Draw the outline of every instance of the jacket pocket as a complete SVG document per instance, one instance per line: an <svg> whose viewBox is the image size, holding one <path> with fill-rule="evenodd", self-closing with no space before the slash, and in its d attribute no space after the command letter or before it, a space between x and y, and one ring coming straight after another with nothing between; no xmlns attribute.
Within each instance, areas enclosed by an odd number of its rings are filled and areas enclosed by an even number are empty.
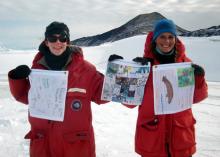
<svg viewBox="0 0 220 157"><path fill-rule="evenodd" d="M77 141L89 141L90 138L89 133L88 131L76 131L78 132L73 132L64 134L63 137L65 141L69 143L73 143Z"/></svg>
<svg viewBox="0 0 220 157"><path fill-rule="evenodd" d="M64 156L67 157L90 157L91 155L91 151L90 136L88 131L79 131L75 132L67 133L63 135L64 141Z"/></svg>
<svg viewBox="0 0 220 157"><path fill-rule="evenodd" d="M77 107L79 107L79 109L83 106L88 103L88 98L87 94L78 92L68 92L67 95L67 103L69 103L74 106L70 106L77 110Z"/></svg>
<svg viewBox="0 0 220 157"><path fill-rule="evenodd" d="M160 129L159 128L159 122L157 118L155 118L147 121L139 126L138 127L136 137L136 143L139 148L147 152L155 152L160 150L163 149L163 135Z"/></svg>
<svg viewBox="0 0 220 157"><path fill-rule="evenodd" d="M174 149L178 150L182 150L191 148L192 147L196 144L195 141L195 130L194 125L196 122L196 121L192 115L187 115L187 114L180 117L175 117L174 121L173 122L173 135L172 140Z"/></svg>
<svg viewBox="0 0 220 157"><path fill-rule="evenodd" d="M47 142L48 142L44 133L39 131L35 132L31 131L25 136L25 139L30 139L30 157L37 157L41 156L42 157L46 157L50 156L49 151L48 145Z"/></svg>

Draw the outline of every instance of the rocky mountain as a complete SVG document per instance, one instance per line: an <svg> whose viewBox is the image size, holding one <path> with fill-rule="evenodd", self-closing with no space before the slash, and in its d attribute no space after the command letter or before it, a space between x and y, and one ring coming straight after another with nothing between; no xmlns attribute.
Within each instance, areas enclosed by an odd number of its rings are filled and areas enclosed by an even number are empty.
<svg viewBox="0 0 220 157"><path fill-rule="evenodd" d="M151 32L156 21L161 20L159 19L164 19L165 17L159 13L155 12L147 14L142 14L137 16L123 25L117 28L111 30L102 34L97 35L93 36L85 37L81 38L71 41L72 44L80 46L97 46L104 43L108 42L112 42L123 39L138 35L147 34L150 30ZM177 33L179 34L183 34L188 32L188 31L178 26L177 27Z"/></svg>
<svg viewBox="0 0 220 157"><path fill-rule="evenodd" d="M181 34L181 36L187 36L202 37L217 36L219 36L220 34L220 25L218 26L213 26L205 29L201 29L189 32L184 32L186 33Z"/></svg>

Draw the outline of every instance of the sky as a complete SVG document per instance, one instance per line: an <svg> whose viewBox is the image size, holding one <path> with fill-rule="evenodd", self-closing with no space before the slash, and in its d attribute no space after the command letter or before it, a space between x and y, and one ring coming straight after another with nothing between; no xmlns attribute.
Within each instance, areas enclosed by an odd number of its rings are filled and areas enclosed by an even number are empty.
<svg viewBox="0 0 220 157"><path fill-rule="evenodd" d="M211 26L220 25L220 0L192 0L188 1L180 0L123 0L73 0L40 0L36 1L24 0L8 0L6 1L0 1L0 47L3 47L11 49L37 49L40 43L44 38L45 27L54 21L60 21L65 23L70 27L71 40L72 40L82 37L100 34L120 26L127 22L138 15L153 12L158 12L167 18L171 19L179 26L188 30L194 30L211 27Z"/></svg>

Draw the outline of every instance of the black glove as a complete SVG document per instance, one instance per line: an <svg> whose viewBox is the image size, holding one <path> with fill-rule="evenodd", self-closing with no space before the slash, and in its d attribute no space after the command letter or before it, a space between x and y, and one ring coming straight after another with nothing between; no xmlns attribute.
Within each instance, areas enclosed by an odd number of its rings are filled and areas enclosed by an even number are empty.
<svg viewBox="0 0 220 157"><path fill-rule="evenodd" d="M200 66L196 64L192 64L192 66L194 69L194 75L202 76L206 74L205 73L204 69Z"/></svg>
<svg viewBox="0 0 220 157"><path fill-rule="evenodd" d="M9 77L13 79L23 79L28 77L31 71L29 67L26 65L20 65L18 66L14 69L12 71Z"/></svg>
<svg viewBox="0 0 220 157"><path fill-rule="evenodd" d="M111 55L110 55L108 59L109 63L111 61L113 61L117 59L123 59L123 57L115 54Z"/></svg>
<svg viewBox="0 0 220 157"><path fill-rule="evenodd" d="M151 58L139 57L137 57L133 59L134 62L141 63L143 65L147 65L149 61L152 65L153 63L153 59Z"/></svg>

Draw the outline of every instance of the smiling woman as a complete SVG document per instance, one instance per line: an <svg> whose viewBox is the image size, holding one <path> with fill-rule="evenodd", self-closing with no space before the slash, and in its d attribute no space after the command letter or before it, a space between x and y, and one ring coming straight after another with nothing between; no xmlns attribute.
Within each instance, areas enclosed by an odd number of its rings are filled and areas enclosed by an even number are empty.
<svg viewBox="0 0 220 157"><path fill-rule="evenodd" d="M48 157L63 156L86 157L96 157L94 133L92 123L91 102L94 102L98 104L107 103L101 100L101 93L104 76L99 72L96 69L92 64L84 60L83 54L81 48L71 45L70 46L69 30L66 24L59 22L53 22L46 27L45 38L39 46L39 51L33 59L32 69L39 69L42 71L38 73L41 77L45 73L50 75L52 70L63 71L68 75L65 84L67 84L67 90L64 88L59 86L59 90L54 90L59 81L54 81L60 77L52 76L52 80L47 78L40 79L40 77L36 76L29 78L31 72L35 73L26 65L20 65L8 72L9 85L12 96L19 102L31 105L31 101L30 94L32 90L40 91L40 93L52 93L51 90L55 91L55 95L54 93L49 96L45 94L42 96L38 95L37 99L41 99L41 101L36 103L37 106L51 106L48 108L59 108L61 90L64 91L64 103L61 104L65 107L64 111L60 111L64 114L64 118L60 121L48 118L49 117L43 118L39 116L29 114L29 120L31 127L30 131L26 134L25 139L30 139L30 157ZM46 79L46 88L43 88L44 85L35 86L41 82L45 82ZM37 77L38 82L34 84L32 78ZM46 108L42 108L42 113L48 109ZM52 100L46 98L50 97Z"/></svg>
<svg viewBox="0 0 220 157"><path fill-rule="evenodd" d="M165 157L191 157L196 151L195 124L196 122L193 115L191 108L184 110L180 112L176 112L171 114L157 114L155 108L155 104L154 92L155 88L154 83L154 78L157 77L150 72L145 88L144 97L141 105L139 108L138 116L135 139L135 151L143 157L167 156ZM163 64L168 64L186 62L191 62L191 59L188 58L185 53L185 47L182 42L178 39L176 31L176 26L172 21L167 19L163 19L158 21L155 26L153 31L148 34L145 45L144 57L136 57L134 61L139 62L146 60L150 61L152 66ZM194 85L195 88L193 98L193 103L197 103L205 99L208 95L208 88L205 79L205 73L204 69L200 65L192 64L194 71L195 84ZM162 81L166 84L167 90L168 103L170 103L174 95L173 88L167 78L163 77ZM180 89L182 93L184 89ZM177 97L178 101L181 100Z"/></svg>
<svg viewBox="0 0 220 157"><path fill-rule="evenodd" d="M53 55L58 56L62 55L65 51L67 47L67 46L70 42L70 36L68 27L64 24L56 22L52 22L46 29L45 36L45 43L47 47L48 47L50 51Z"/></svg>

